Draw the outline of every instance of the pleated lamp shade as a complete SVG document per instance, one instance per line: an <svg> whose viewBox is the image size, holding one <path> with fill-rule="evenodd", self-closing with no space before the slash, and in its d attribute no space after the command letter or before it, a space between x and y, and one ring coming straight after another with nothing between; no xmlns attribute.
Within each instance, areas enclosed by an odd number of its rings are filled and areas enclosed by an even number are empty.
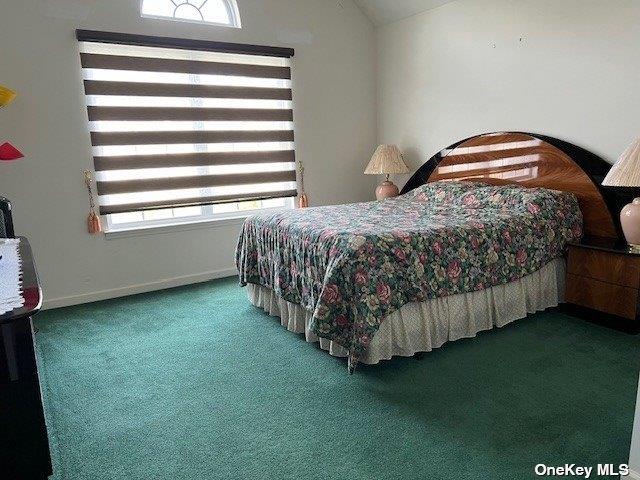
<svg viewBox="0 0 640 480"><path fill-rule="evenodd" d="M640 138L637 138L619 158L603 181L602 186L627 187L640 187Z"/></svg>
<svg viewBox="0 0 640 480"><path fill-rule="evenodd" d="M3 107L7 105L12 102L15 98L17 94L12 90L8 88L1 85L0 86L0 107Z"/></svg>
<svg viewBox="0 0 640 480"><path fill-rule="evenodd" d="M376 150L364 172L366 174L374 175L389 174L404 174L409 173L409 169L405 163L399 148L395 145L380 145Z"/></svg>
<svg viewBox="0 0 640 480"><path fill-rule="evenodd" d="M610 170L608 174L601 185L615 187L640 187L640 138L632 143L624 152ZM640 253L640 197L634 199L631 203L627 205L622 209L620 217L621 226L626 240L633 252Z"/></svg>

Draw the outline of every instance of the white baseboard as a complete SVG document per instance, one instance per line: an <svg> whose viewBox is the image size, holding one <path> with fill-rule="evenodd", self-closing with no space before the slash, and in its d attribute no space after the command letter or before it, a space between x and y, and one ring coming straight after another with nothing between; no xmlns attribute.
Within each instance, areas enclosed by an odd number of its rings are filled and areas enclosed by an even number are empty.
<svg viewBox="0 0 640 480"><path fill-rule="evenodd" d="M628 475L626 476L621 476L621 480L640 480L640 472L637 472L633 470L630 470Z"/></svg>
<svg viewBox="0 0 640 480"><path fill-rule="evenodd" d="M237 275L236 268L223 269L196 274L170 278L143 284L131 285L114 289L105 290L77 295L50 299L45 299L42 309L51 309L93 302L143 293L170 288L209 281L210 280L231 277Z"/></svg>

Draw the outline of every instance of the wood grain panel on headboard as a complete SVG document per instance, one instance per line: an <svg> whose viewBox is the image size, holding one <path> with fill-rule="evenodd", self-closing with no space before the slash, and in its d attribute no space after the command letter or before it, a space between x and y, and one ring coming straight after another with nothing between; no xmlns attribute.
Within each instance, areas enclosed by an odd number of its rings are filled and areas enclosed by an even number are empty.
<svg viewBox="0 0 640 480"><path fill-rule="evenodd" d="M476 136L461 142L439 153L432 161L432 165L425 170L421 169L408 184L442 181L467 180L472 181L480 181L493 184L507 184L516 183L528 187L541 187L574 193L577 197L584 217L584 229L586 235L617 238L618 234L612 215L598 187L590 175L575 160L562 150L541 138L528 134L507 132Z"/></svg>

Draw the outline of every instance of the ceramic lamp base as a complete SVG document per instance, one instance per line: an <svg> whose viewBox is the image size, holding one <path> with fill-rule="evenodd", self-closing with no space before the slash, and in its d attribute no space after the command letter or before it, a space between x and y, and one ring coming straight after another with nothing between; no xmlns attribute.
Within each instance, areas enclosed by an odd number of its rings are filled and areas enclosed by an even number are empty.
<svg viewBox="0 0 640 480"><path fill-rule="evenodd" d="M377 187L375 192L377 200L383 200L387 198L395 197L399 194L399 190L397 186L390 181L386 181Z"/></svg>
<svg viewBox="0 0 640 480"><path fill-rule="evenodd" d="M633 202L625 206L622 210L620 220L621 218L621 226L627 242L634 250L640 250L640 197L634 199Z"/></svg>

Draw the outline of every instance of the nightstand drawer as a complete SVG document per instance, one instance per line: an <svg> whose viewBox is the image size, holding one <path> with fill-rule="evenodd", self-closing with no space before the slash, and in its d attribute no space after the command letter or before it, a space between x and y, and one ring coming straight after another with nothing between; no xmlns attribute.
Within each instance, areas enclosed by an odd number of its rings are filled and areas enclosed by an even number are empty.
<svg viewBox="0 0 640 480"><path fill-rule="evenodd" d="M638 298L638 290L623 286L607 283L590 278L568 274L567 278L566 293L565 298L567 302L625 318L632 320L636 320L636 309Z"/></svg>
<svg viewBox="0 0 640 480"><path fill-rule="evenodd" d="M612 253L570 246L569 252L567 269L568 273L591 278L612 284L634 288L640 288L640 258L621 255L617 255Z"/></svg>

